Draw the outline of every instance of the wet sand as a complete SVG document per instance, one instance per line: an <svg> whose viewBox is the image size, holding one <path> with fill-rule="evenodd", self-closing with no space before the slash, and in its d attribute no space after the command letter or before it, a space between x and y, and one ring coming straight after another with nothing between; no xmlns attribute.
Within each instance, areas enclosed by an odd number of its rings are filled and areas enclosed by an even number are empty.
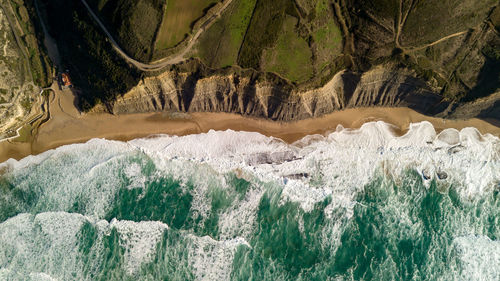
<svg viewBox="0 0 500 281"><path fill-rule="evenodd" d="M448 120L425 116L407 108L385 108L381 107L348 109L323 116L323 117L292 122L278 122L241 116L236 114L220 113L147 113L120 115L102 114L80 114L73 104L73 95L68 91L56 91L55 96L51 99L50 106L51 119L40 127L37 134L28 142L17 142L13 140L0 142L0 163L10 158L20 159L29 155L35 155L50 149L68 144L85 142L93 138L102 138L125 141L141 137L145 137L157 134L183 135L207 132L212 129L217 130L253 131L269 136L280 138L289 143L296 141L307 135L316 134L326 134L335 130L339 124L346 128L359 128L363 123L380 120L395 125L395 133L401 135L405 133L411 123L419 122L425 120L431 122L438 131L448 128L461 129L465 127L476 127L482 134L489 133L500 137L500 128L485 121L477 119L461 120Z"/></svg>

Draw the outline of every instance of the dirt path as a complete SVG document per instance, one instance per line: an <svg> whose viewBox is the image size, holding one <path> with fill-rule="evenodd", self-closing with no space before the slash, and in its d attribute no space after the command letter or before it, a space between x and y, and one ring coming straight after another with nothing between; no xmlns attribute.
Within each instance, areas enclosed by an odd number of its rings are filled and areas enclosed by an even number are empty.
<svg viewBox="0 0 500 281"><path fill-rule="evenodd" d="M406 11L404 11L405 7L404 6L404 0L400 0L398 19L396 31L394 35L395 39L395 43L397 47L405 51L410 52L421 50L435 45L440 43L451 38L459 36L467 33L467 31L458 32L453 34L448 35L428 44L422 46L416 47L405 47L400 44L400 37L403 28L410 13L414 6L415 2L414 0L411 0L408 7Z"/></svg>
<svg viewBox="0 0 500 281"><path fill-rule="evenodd" d="M112 37L111 33L107 30L105 26L95 13L92 10L85 0L80 0L87 9L89 13L96 22L101 28L110 41L113 47L119 54L121 56L131 64L143 71L156 71L170 65L179 63L187 59L184 57L192 48L198 39L204 31L208 29L229 5L233 0L225 0L220 10L204 22L194 35L191 38L185 48L181 51L171 56L157 61L150 64L143 63L136 60L127 55L125 51L120 47L116 40Z"/></svg>
<svg viewBox="0 0 500 281"><path fill-rule="evenodd" d="M419 47L404 47L402 48L406 51L416 51L424 49L440 43L451 38L463 35L467 33L469 31L461 31L463 32L459 32L452 34L451 34L433 42Z"/></svg>

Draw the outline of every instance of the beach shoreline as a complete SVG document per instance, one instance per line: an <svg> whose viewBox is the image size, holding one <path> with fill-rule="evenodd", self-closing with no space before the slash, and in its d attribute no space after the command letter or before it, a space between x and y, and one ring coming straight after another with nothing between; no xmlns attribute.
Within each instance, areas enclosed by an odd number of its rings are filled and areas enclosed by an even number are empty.
<svg viewBox="0 0 500 281"><path fill-rule="evenodd" d="M500 138L500 127L480 119L452 120L426 116L408 108L400 107L372 107L348 109L325 115L321 117L289 122L280 122L243 116L229 113L174 113L164 112L117 115L107 114L80 114L74 106L72 94L68 91L62 92L56 91L50 107L51 119L39 128L35 136L28 141L20 142L13 140L0 141L0 163L12 158L18 160L30 155L35 155L60 146L76 143L82 143L94 138L103 138L111 140L127 141L159 134L182 135L205 133L211 130L227 130L256 132L281 139L288 143L292 143L308 135L320 134L325 135L336 130L338 125L351 129L359 128L365 123L372 121L382 121L394 125L394 133L401 136L407 131L411 123L426 121L431 122L437 132L447 128L454 128L459 130L466 127L474 127L484 134L489 133Z"/></svg>

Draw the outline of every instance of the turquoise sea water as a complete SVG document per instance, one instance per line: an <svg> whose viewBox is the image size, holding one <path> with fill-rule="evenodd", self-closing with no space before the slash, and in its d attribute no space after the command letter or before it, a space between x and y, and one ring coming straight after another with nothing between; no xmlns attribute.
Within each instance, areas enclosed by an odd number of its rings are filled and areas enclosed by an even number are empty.
<svg viewBox="0 0 500 281"><path fill-rule="evenodd" d="M357 131L339 130L327 137L311 137L293 145L252 133L218 132L186 137L161 137L124 143L94 139L86 144L68 146L17 162L12 160L0 165L4 174L0 178L0 280L500 280L500 140L491 136L482 136L472 129L461 131L448 130L437 136L429 123L416 124L405 137L393 137L388 124L368 123Z"/></svg>

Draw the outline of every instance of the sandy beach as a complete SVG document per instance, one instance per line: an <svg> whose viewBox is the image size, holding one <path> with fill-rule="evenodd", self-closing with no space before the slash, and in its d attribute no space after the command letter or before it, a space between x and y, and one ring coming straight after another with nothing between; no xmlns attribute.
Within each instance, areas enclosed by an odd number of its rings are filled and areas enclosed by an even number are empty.
<svg viewBox="0 0 500 281"><path fill-rule="evenodd" d="M60 146L68 144L85 142L93 138L101 138L126 141L131 139L159 134L182 135L202 133L211 130L227 130L260 132L265 135L279 138L289 143L296 141L307 135L316 134L326 134L336 129L339 124L346 128L359 128L363 123L381 120L396 126L395 133L403 135L411 123L419 122L425 120L431 122L438 131L448 128L461 129L465 127L476 127L482 134L489 133L500 137L500 127L479 119L459 120L448 120L425 116L408 108L385 108L381 107L348 109L323 116L323 117L292 122L281 122L245 117L240 115L224 113L171 113L163 112L120 115L102 114L80 114L73 104L74 98L70 91L57 91L51 94L50 109L51 118L39 128L36 134L27 141L20 142L15 139L0 141L0 163L10 158L20 159L29 155L35 155Z"/></svg>

